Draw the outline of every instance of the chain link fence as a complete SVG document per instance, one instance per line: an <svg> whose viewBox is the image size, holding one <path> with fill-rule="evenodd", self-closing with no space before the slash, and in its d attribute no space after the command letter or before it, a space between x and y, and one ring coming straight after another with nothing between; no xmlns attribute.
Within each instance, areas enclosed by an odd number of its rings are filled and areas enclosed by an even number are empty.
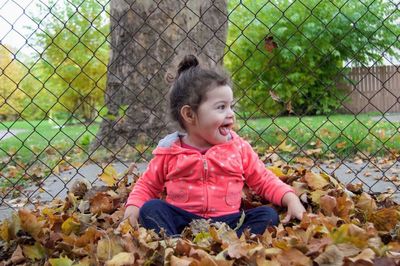
<svg viewBox="0 0 400 266"><path fill-rule="evenodd" d="M64 196L75 180L82 179L94 184L101 173L112 175L115 169L122 176L133 161L143 171L157 142L170 127L165 120L165 98L168 87L164 80L179 56L189 51L197 53L207 64L222 63L232 75L236 100L237 132L249 140L266 164L281 166L287 163L334 175L344 183L361 183L370 194L388 192L397 196L399 192L400 111L399 34L399 2L386 0L376 1L337 0L305 1L194 1L131 1L125 0L103 1L92 0L26 1L2 0L0 6L0 193L3 217L11 210Z"/></svg>

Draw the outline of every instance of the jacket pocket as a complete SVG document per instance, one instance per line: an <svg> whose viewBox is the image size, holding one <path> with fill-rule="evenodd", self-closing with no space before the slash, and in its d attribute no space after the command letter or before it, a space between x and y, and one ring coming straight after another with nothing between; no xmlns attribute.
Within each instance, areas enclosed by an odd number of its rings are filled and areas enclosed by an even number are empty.
<svg viewBox="0 0 400 266"><path fill-rule="evenodd" d="M189 197L188 189L188 185L186 183L178 182L171 182L170 186L167 189L167 197L169 197L169 199L175 202L183 203L188 201Z"/></svg>
<svg viewBox="0 0 400 266"><path fill-rule="evenodd" d="M241 198L242 192L243 182L237 181L232 181L227 184L226 196L225 197L226 204L230 206L234 206L239 207L241 202Z"/></svg>

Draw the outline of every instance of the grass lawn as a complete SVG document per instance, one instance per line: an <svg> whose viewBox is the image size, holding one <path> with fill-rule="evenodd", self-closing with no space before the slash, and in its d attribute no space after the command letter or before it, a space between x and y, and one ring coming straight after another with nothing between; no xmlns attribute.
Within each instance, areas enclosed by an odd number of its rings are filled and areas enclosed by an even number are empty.
<svg viewBox="0 0 400 266"><path fill-rule="evenodd" d="M36 158L41 156L52 149L61 156L71 150L76 146L86 149L98 130L99 124L94 124L87 126L80 124L73 124L63 125L63 123L56 124L47 120L41 121L26 121L6 122L0 123L0 130L24 130L17 135L0 141L0 158L6 156L8 152L9 154L15 154L15 156L23 162L28 162Z"/></svg>
<svg viewBox="0 0 400 266"><path fill-rule="evenodd" d="M363 114L361 115L342 115L298 117L281 117L274 119L265 118L246 120L238 119L238 133L252 140L252 144L261 151L270 147L274 148L278 147L277 152L293 152L310 149L320 148L324 154L330 150L339 156L350 156L355 154L359 151L373 155L381 155L393 150L400 151L400 142L399 123L388 122L385 118L375 122L372 118L378 114ZM0 123L0 130L24 129L24 132L0 142L0 158L6 155L6 152L18 154L23 161L28 161L45 152L48 147L56 149L61 156L76 146L86 149L98 130L99 124L94 124L87 126L81 124L67 125L60 127L46 120L29 122L23 121Z"/></svg>
<svg viewBox="0 0 400 266"><path fill-rule="evenodd" d="M393 151L400 151L400 141L399 122L390 122L384 118L380 120L376 121L371 118L376 116L376 114L364 114L356 116L350 115L342 115L298 117L282 117L274 119L266 119L239 120L239 134L244 135L253 140L253 145L259 147L278 147L278 151L287 152L300 151L310 149L320 148L323 154L330 151L342 158L354 155L359 151L369 155L383 155Z"/></svg>
<svg viewBox="0 0 400 266"><path fill-rule="evenodd" d="M281 155L288 162L298 156L310 155L309 151L313 151L311 155L315 157L333 156L339 159L350 158L360 151L366 155L373 156L387 155L391 152L400 153L400 142L399 123L390 122L385 119L376 122L372 118L373 114L356 115L342 115L303 117L282 117L274 119L265 118L246 120L238 118L237 129L238 133L251 141L254 148L260 153L270 152L273 150ZM8 177L0 179L0 188L14 187L18 184L23 184L28 180L39 180L55 169L61 172L65 164L67 168L75 163L84 163L88 158L88 148L99 127L98 123L87 126L80 124L57 125L47 121L21 121L0 123L0 130L25 130L15 136L0 141L0 176ZM152 147L140 144L133 148L128 146L128 150L120 152L128 156L128 160L139 157L151 158ZM105 158L109 158L111 154L100 151L89 157L100 162Z"/></svg>

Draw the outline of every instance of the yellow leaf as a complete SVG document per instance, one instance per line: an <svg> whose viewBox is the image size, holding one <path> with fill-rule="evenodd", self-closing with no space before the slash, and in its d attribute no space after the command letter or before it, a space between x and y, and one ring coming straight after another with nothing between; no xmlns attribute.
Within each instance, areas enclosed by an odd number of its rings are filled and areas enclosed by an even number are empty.
<svg viewBox="0 0 400 266"><path fill-rule="evenodd" d="M129 265L133 265L135 261L135 258L133 254L131 253L125 252L121 252L116 255L110 260L105 263L106 266L120 266Z"/></svg>
<svg viewBox="0 0 400 266"><path fill-rule="evenodd" d="M51 266L71 266L73 265L73 261L71 260L67 257L63 257L59 258L55 258L49 259L49 262Z"/></svg>
<svg viewBox="0 0 400 266"><path fill-rule="evenodd" d="M104 261L109 260L119 253L124 252L124 250L120 243L121 242L117 239L112 237L108 238L104 238L99 240L97 246L97 256L100 260Z"/></svg>
<svg viewBox="0 0 400 266"><path fill-rule="evenodd" d="M79 232L80 228L80 224L79 220L78 220L73 216L71 217L70 217L66 220L63 223L61 227L63 233L67 235L71 234L72 232L77 233Z"/></svg>
<svg viewBox="0 0 400 266"><path fill-rule="evenodd" d="M116 170L112 165L108 165L103 171L103 173L99 175L99 178L105 183L109 186L114 186L118 179L118 174Z"/></svg>
<svg viewBox="0 0 400 266"><path fill-rule="evenodd" d="M10 224L9 220L5 219L0 225L0 238L4 241L9 242L11 240L10 229Z"/></svg>
<svg viewBox="0 0 400 266"><path fill-rule="evenodd" d="M321 197L322 197L327 194L327 191L319 190L320 189L313 191L309 194L311 195L311 200L315 203L319 205L320 205Z"/></svg>
<svg viewBox="0 0 400 266"><path fill-rule="evenodd" d="M278 146L277 148L282 151L287 152L291 152L295 150L296 148L296 147L286 143L286 140L279 145Z"/></svg>
<svg viewBox="0 0 400 266"><path fill-rule="evenodd" d="M353 224L343 224L337 229L332 231L331 236L332 240L336 243L350 243L354 245L359 248L367 247L368 243L368 239L369 237L365 230Z"/></svg>
<svg viewBox="0 0 400 266"><path fill-rule="evenodd" d="M35 243L32 247L32 245L23 245L22 247L24 255L28 258L32 260L39 260L44 258L46 254L45 249L40 243L36 242Z"/></svg>
<svg viewBox="0 0 400 266"><path fill-rule="evenodd" d="M278 177L281 177L286 175L283 173L281 168L276 166L269 166L271 167L266 167L271 171Z"/></svg>

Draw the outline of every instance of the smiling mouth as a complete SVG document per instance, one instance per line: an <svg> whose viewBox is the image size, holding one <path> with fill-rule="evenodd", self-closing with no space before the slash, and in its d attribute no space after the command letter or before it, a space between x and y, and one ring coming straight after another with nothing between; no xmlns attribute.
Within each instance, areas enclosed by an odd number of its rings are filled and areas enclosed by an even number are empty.
<svg viewBox="0 0 400 266"><path fill-rule="evenodd" d="M224 136L227 136L228 135L230 130L232 126L232 124L226 124L220 127L219 128L219 133Z"/></svg>

